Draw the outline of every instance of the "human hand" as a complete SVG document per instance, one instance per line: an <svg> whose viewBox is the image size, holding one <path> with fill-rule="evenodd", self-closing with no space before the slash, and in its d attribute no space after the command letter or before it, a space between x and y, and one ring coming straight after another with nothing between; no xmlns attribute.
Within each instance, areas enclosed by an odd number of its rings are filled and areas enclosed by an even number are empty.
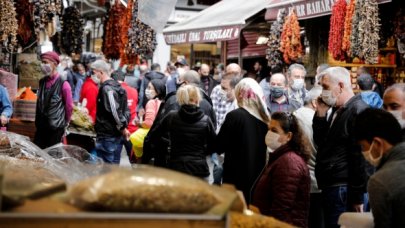
<svg viewBox="0 0 405 228"><path fill-rule="evenodd" d="M1 124L2 126L6 125L9 121L9 118L3 115L2 114L0 120L1 118Z"/></svg>
<svg viewBox="0 0 405 228"><path fill-rule="evenodd" d="M144 108L141 108L138 112L138 118L140 118L144 116L145 112Z"/></svg>
<svg viewBox="0 0 405 228"><path fill-rule="evenodd" d="M357 212L361 213L365 211L363 211L364 205L362 204L354 204L353 207L354 211Z"/></svg>
<svg viewBox="0 0 405 228"><path fill-rule="evenodd" d="M126 128L122 130L122 134L125 139L127 140L125 141L129 141L130 135L130 133L128 129Z"/></svg>
<svg viewBox="0 0 405 228"><path fill-rule="evenodd" d="M318 117L325 117L327 113L328 109L329 111L330 106L329 106L323 101L321 97L318 97L316 101L316 112Z"/></svg>

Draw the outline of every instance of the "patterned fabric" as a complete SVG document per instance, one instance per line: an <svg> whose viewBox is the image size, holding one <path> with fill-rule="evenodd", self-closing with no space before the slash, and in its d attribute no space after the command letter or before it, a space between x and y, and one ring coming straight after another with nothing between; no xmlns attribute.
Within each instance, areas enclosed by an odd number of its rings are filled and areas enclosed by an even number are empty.
<svg viewBox="0 0 405 228"><path fill-rule="evenodd" d="M217 124L216 128L218 132L223 123L228 112L229 112L237 108L237 104L233 101L228 101L221 88L221 85L217 85L213 90L211 94L211 98L213 106L217 119Z"/></svg>

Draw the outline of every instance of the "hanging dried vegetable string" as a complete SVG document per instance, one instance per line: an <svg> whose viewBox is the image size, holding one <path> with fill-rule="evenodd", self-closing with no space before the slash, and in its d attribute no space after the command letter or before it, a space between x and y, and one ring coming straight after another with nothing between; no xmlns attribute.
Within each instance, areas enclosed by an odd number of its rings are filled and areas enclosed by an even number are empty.
<svg viewBox="0 0 405 228"><path fill-rule="evenodd" d="M19 41L23 46L28 45L33 38L35 39L35 35L33 30L34 26L32 19L33 6L29 2L29 0L17 0L16 3L16 9L18 24L19 25L17 33L18 35Z"/></svg>
<svg viewBox="0 0 405 228"><path fill-rule="evenodd" d="M123 15L125 15L126 10L125 6L118 1L112 6L112 7L109 13L108 20L106 24L105 31L105 38L103 44L102 50L107 59L119 59L121 55L120 51L124 50L123 49L122 36L125 34L122 34L122 28L125 20L121 20Z"/></svg>
<svg viewBox="0 0 405 228"><path fill-rule="evenodd" d="M73 53L77 54L82 52L82 48L83 40L82 42L83 32L83 21L80 13L78 9L74 6L70 6L65 9L63 16L63 20L61 36L63 39L61 40L63 51L64 49L65 54L70 55Z"/></svg>
<svg viewBox="0 0 405 228"><path fill-rule="evenodd" d="M342 44L342 50L348 55L346 56L351 56L350 49L350 39L352 31L352 21L355 8L356 0L350 0L349 6L348 4L347 6L345 19L344 26L344 32Z"/></svg>
<svg viewBox="0 0 405 228"><path fill-rule="evenodd" d="M134 62L134 60L130 61L132 59L128 56L126 48L128 44L128 31L130 26L131 18L132 20L133 4L133 0L128 0L128 3L126 12L125 16L123 20L125 20L124 25L122 29L122 39L123 47L122 45L123 50L121 50L120 62L121 66L125 65L126 64L133 64Z"/></svg>
<svg viewBox="0 0 405 228"><path fill-rule="evenodd" d="M12 52L17 44L17 34L18 26L16 16L16 11L12 1L8 0L0 0L0 41L4 43Z"/></svg>
<svg viewBox="0 0 405 228"><path fill-rule="evenodd" d="M132 19L131 22L130 27L128 31L128 44L126 47L126 51L128 58L132 59L136 59L137 55L150 55L155 49L157 44L156 39L156 35L153 29L139 20L138 15L138 1L134 0L133 5Z"/></svg>
<svg viewBox="0 0 405 228"><path fill-rule="evenodd" d="M272 25L270 29L270 33L269 38L267 45L268 45L267 53L268 65L271 67L280 66L280 68L283 64L283 57L281 52L280 51L280 43L282 30L286 15L286 11L284 10L280 10L277 19Z"/></svg>
<svg viewBox="0 0 405 228"><path fill-rule="evenodd" d="M345 58L344 52L342 50L343 33L344 29L346 10L346 0L338 0L332 8L332 14L330 20L330 28L329 33L328 50L329 52L335 60L344 60Z"/></svg>
<svg viewBox="0 0 405 228"><path fill-rule="evenodd" d="M30 0L34 7L34 20L35 32L38 38L41 34L41 31L43 31L47 30L48 35L51 36L55 34L55 19L54 17L61 14L62 5L61 0Z"/></svg>
<svg viewBox="0 0 405 228"><path fill-rule="evenodd" d="M300 28L295 10L292 10L286 20L283 26L283 31L281 35L281 44L280 51L283 52L283 58L285 63L290 64L292 60L293 61L297 61L302 55L302 47L300 37Z"/></svg>
<svg viewBox="0 0 405 228"><path fill-rule="evenodd" d="M361 54L361 40L363 39L363 35L362 31L359 31L359 25L361 18L360 14L361 12L361 7L364 3L364 0L357 0L355 6L355 8L352 20L352 32L350 38L350 52L353 58L354 57L362 57Z"/></svg>

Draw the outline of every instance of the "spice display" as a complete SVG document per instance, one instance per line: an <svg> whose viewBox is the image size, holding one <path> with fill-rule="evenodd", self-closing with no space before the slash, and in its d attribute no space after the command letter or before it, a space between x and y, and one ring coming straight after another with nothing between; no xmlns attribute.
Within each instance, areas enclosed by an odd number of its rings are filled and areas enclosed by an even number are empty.
<svg viewBox="0 0 405 228"><path fill-rule="evenodd" d="M126 47L126 52L129 58L134 58L138 55L148 55L152 53L155 49L157 44L156 39L156 35L153 29L152 29L147 25L140 21L138 17L138 4L137 0L134 0L133 4L132 19L130 23L128 34L128 43Z"/></svg>
<svg viewBox="0 0 405 228"><path fill-rule="evenodd" d="M230 227L245 228L290 228L294 227L288 224L277 220L271 217L264 216L256 214L250 215L248 215L240 213L231 212L230 215L230 223L231 223Z"/></svg>
<svg viewBox="0 0 405 228"><path fill-rule="evenodd" d="M82 40L84 28L83 30L83 21L80 14L79 10L74 6L70 6L65 9L63 16L63 20L61 36L64 38L60 40L65 54L70 55L73 53L82 53L82 45L83 41Z"/></svg>
<svg viewBox="0 0 405 228"><path fill-rule="evenodd" d="M152 212L175 213L204 213L216 205L221 202L209 184L200 179L176 172L159 168L143 166L138 166L133 170L125 170L127 169L116 170L104 175L98 176L79 182L71 187L69 194L71 199L71 203L81 208L89 210L132 212Z"/></svg>
<svg viewBox="0 0 405 228"><path fill-rule="evenodd" d="M341 32L344 31L346 11L346 0L338 0L332 8L332 14L330 20L330 27L329 36L328 49L329 53L331 53L334 59L339 60L344 60L345 58L344 52L342 51L342 47L343 35L345 35Z"/></svg>
<svg viewBox="0 0 405 228"><path fill-rule="evenodd" d="M124 5L118 1L113 5L108 14L108 18L106 18L105 33L102 50L107 59L119 59L122 53L119 53L123 50L122 35L123 37L122 29L125 23L125 20L122 20L123 15L125 15L126 9Z"/></svg>
<svg viewBox="0 0 405 228"><path fill-rule="evenodd" d="M18 26L16 16L16 11L14 6L13 1L7 0L0 0L0 41L6 43L6 44L10 50L13 50L14 48L17 44L17 34Z"/></svg>
<svg viewBox="0 0 405 228"><path fill-rule="evenodd" d="M270 29L270 33L269 38L267 45L268 46L267 53L268 65L271 67L280 66L280 68L283 64L283 59L282 54L280 51L280 42L282 30L286 15L286 11L284 10L280 10L277 19L277 21L273 23Z"/></svg>
<svg viewBox="0 0 405 228"><path fill-rule="evenodd" d="M283 52L283 58L285 63L290 64L292 60L293 61L297 61L302 55L302 47L300 37L300 28L295 10L292 10L289 16L287 17L283 26L283 31L281 35L280 51Z"/></svg>
<svg viewBox="0 0 405 228"><path fill-rule="evenodd" d="M74 106L73 110L70 124L80 129L82 129L86 131L90 131L93 132L94 130L93 122L91 118L88 113L82 107Z"/></svg>
<svg viewBox="0 0 405 228"><path fill-rule="evenodd" d="M31 39L35 38L34 32L33 30L34 26L33 21L31 16L33 11L33 6L34 5L30 4L29 0L17 0L16 3L17 20L19 25L17 33L19 37L19 40L23 46L28 45Z"/></svg>
<svg viewBox="0 0 405 228"><path fill-rule="evenodd" d="M374 64L378 62L378 45L380 25L379 21L377 0L358 0L356 3L355 10L352 23L352 30L357 32L353 32L350 40L351 42L352 55L365 59L366 64Z"/></svg>
<svg viewBox="0 0 405 228"><path fill-rule="evenodd" d="M35 33L38 37L40 36L40 32L46 30L48 34L50 37L54 35L56 31L55 26L56 21L55 21L54 17L61 14L62 4L61 5L61 0L30 0L30 1L33 5L34 9L33 13L34 13L33 17L34 19Z"/></svg>
<svg viewBox="0 0 405 228"><path fill-rule="evenodd" d="M345 20L344 25L344 32L342 44L342 50L349 56L351 56L350 43L350 38L352 31L352 21L355 7L356 1L357 0L350 0L350 3L347 5L346 12Z"/></svg>

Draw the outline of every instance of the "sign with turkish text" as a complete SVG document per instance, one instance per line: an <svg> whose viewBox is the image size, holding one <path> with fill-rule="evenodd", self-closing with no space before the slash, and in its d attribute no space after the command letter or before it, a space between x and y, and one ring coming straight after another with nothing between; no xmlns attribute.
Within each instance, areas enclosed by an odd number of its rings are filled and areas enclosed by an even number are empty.
<svg viewBox="0 0 405 228"><path fill-rule="evenodd" d="M164 33L164 37L167 44L168 44L195 43L213 42L229 40L237 39L240 34L241 25L237 25L235 26L229 26L210 28L195 30L186 31L178 32L170 32Z"/></svg>

